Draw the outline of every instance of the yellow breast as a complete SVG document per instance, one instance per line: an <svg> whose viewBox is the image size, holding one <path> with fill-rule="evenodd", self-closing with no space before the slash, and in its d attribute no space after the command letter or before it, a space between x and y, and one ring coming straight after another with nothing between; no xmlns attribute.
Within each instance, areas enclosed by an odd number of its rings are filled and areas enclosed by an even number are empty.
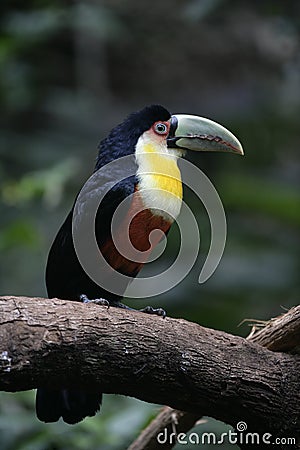
<svg viewBox="0 0 300 450"><path fill-rule="evenodd" d="M155 147L150 144L146 144L144 147L144 165L143 169L147 171L145 174L151 177L151 184L157 188L172 194L181 199L182 199L182 188L181 175L177 163L177 158L164 152L161 152Z"/></svg>

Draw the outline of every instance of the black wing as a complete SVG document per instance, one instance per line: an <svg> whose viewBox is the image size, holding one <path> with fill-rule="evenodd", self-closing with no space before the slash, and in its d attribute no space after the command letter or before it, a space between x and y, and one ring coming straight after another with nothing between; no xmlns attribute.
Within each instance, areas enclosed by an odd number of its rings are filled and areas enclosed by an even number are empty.
<svg viewBox="0 0 300 450"><path fill-rule="evenodd" d="M97 285L86 273L79 262L75 251L72 233L72 221L75 202L73 207L59 231L53 243L49 253L46 270L46 283L49 299L54 297L73 300L79 300L79 295L84 294L91 298L105 298L109 300L118 300L122 297L106 291ZM110 237L111 219L117 207L128 195L133 194L136 182L136 178L133 176L123 180L112 187L102 200L97 212L95 224L95 228L96 238L99 246L103 245ZM107 189L107 182L101 178L101 183L92 177L86 184L86 193L78 197L81 201L77 203L75 209L79 222L84 215L89 214L90 209L88 206L89 202L100 198ZM82 236L83 242L84 245L84 236Z"/></svg>

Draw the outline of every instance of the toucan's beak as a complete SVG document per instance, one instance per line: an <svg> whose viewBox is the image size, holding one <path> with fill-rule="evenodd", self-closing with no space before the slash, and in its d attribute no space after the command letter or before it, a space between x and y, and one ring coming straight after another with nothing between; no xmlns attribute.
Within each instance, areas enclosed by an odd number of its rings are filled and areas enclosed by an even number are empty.
<svg viewBox="0 0 300 450"><path fill-rule="evenodd" d="M176 114L171 117L171 125L169 134L167 140L168 148L177 148L196 151L211 151L232 152L242 155L244 154L242 146L238 139L228 130L219 124L209 119L192 115Z"/></svg>

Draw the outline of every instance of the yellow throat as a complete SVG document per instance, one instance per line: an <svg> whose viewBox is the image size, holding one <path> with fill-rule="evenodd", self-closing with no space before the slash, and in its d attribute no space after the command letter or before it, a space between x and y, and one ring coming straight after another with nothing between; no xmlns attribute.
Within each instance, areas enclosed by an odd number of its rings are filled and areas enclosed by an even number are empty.
<svg viewBox="0 0 300 450"><path fill-rule="evenodd" d="M182 200L182 184L180 171L177 164L177 159L181 155L174 150L169 150L166 146L159 143L147 142L147 137L141 137L138 142L136 148L136 157L138 165L138 170L137 174L139 181L138 189L141 194L145 206L152 210L158 208L152 212L159 215L176 218L180 211Z"/></svg>

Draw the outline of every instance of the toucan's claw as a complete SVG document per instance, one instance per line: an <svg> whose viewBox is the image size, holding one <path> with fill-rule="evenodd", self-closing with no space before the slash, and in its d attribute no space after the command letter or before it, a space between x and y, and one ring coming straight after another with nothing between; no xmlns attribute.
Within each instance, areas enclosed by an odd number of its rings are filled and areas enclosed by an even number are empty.
<svg viewBox="0 0 300 450"><path fill-rule="evenodd" d="M108 300L104 299L105 298L89 299L85 294L81 294L79 297L81 302L87 304L87 303L91 303L96 304L102 306L106 306L108 309L110 305L110 304Z"/></svg>
<svg viewBox="0 0 300 450"><path fill-rule="evenodd" d="M147 313L148 314L152 314L156 315L161 316L164 318L166 317L166 311L164 309L160 308L153 308L152 306L148 306L144 308L139 310L141 312Z"/></svg>

